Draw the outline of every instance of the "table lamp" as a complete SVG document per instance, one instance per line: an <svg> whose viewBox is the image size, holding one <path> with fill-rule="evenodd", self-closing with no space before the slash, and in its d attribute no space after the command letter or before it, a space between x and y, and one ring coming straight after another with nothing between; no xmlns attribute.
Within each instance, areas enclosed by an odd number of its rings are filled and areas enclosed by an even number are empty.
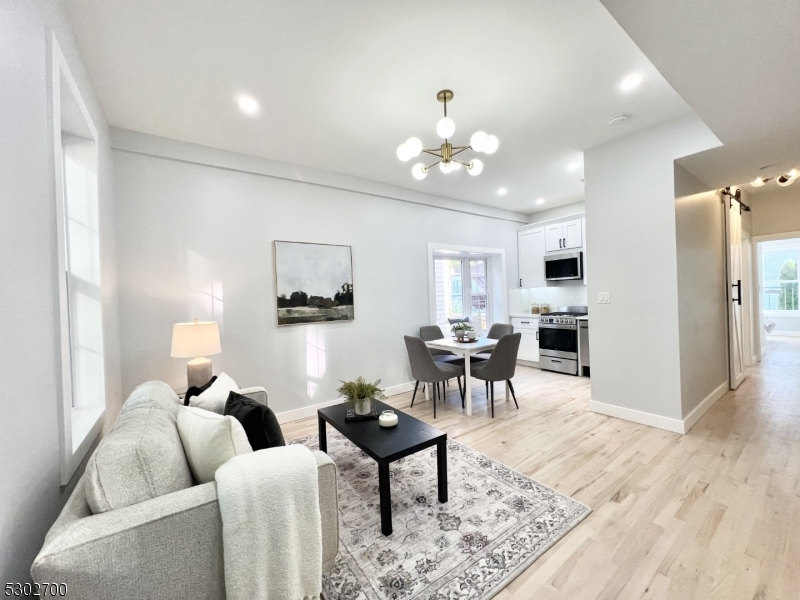
<svg viewBox="0 0 800 600"><path fill-rule="evenodd" d="M188 387L201 386L207 383L212 377L212 363L206 356L217 354L221 352L221 346L218 326L216 322L201 322L196 318L193 323L179 323L174 325L173 330L171 353L171 357L178 358L193 358L187 365Z"/></svg>

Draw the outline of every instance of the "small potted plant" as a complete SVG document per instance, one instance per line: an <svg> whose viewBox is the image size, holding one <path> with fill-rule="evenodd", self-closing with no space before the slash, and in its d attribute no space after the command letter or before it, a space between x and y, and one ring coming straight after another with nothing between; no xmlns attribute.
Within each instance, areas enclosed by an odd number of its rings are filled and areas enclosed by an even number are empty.
<svg viewBox="0 0 800 600"><path fill-rule="evenodd" d="M452 329L457 339L461 339L465 337L468 331L473 331L473 327L469 323L463 322L459 322L452 325Z"/></svg>
<svg viewBox="0 0 800 600"><path fill-rule="evenodd" d="M384 391L379 386L381 379L377 380L373 383L369 383L361 375L354 381L346 382L341 380L342 386L336 391L345 398L345 403L353 407L356 415L368 415L372 410L372 400L383 400L385 397Z"/></svg>

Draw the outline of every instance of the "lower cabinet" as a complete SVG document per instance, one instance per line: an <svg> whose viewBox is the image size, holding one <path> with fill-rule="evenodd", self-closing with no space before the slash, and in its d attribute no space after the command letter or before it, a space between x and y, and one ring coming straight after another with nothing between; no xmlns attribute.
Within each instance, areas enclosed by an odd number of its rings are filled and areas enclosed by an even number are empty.
<svg viewBox="0 0 800 600"><path fill-rule="evenodd" d="M538 331L539 317L515 317L511 319L511 323L514 327L514 331L521 333L521 342L517 359L539 363L539 348Z"/></svg>

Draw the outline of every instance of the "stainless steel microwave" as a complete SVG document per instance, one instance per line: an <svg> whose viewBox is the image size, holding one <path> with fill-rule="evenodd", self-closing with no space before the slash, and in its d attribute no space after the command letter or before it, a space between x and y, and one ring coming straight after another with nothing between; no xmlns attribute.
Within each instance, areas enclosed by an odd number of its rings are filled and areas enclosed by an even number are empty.
<svg viewBox="0 0 800 600"><path fill-rule="evenodd" d="M582 252L564 253L549 256L545 256L545 281L579 280L583 278L582 267Z"/></svg>

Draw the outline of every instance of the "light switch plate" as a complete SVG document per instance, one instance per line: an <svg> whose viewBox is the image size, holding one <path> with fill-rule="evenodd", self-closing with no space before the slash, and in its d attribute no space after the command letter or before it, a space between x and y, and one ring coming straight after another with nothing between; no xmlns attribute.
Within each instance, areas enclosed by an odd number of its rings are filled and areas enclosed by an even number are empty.
<svg viewBox="0 0 800 600"><path fill-rule="evenodd" d="M597 299L598 304L610 304L610 293L608 292L598 292L598 301Z"/></svg>

